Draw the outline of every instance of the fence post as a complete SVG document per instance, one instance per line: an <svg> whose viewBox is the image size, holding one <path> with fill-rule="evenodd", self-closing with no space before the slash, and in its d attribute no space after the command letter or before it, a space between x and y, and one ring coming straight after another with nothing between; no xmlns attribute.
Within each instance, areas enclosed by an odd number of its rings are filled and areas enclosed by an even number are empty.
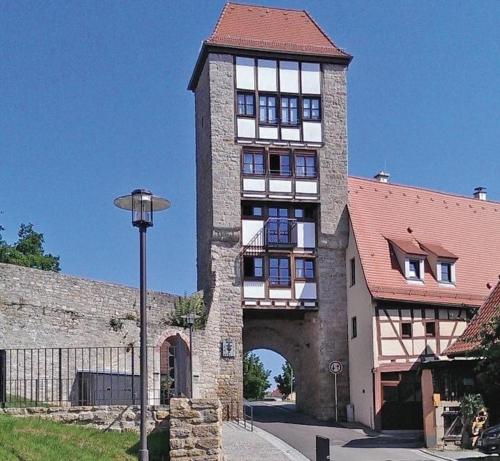
<svg viewBox="0 0 500 461"><path fill-rule="evenodd" d="M1 408L5 408L6 404L6 387L7 382L6 378L7 374L6 365L6 350L0 350L0 404Z"/></svg>
<svg viewBox="0 0 500 461"><path fill-rule="evenodd" d="M135 352L134 354L135 348L136 347L132 346L131 358L132 360L132 367L131 371L132 377L131 389L132 395L132 405L135 405Z"/></svg>
<svg viewBox="0 0 500 461"><path fill-rule="evenodd" d="M320 436L316 436L316 461L330 461L330 443L329 438L324 437Z"/></svg>
<svg viewBox="0 0 500 461"><path fill-rule="evenodd" d="M62 404L63 396L62 372L62 350L63 349L59 348L58 353L58 362L59 368L58 372L59 392L59 402L60 406Z"/></svg>

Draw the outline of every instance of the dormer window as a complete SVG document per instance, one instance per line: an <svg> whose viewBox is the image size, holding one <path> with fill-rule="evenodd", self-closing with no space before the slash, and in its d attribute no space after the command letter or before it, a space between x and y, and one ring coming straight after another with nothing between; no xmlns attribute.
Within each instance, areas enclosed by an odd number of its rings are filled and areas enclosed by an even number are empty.
<svg viewBox="0 0 500 461"><path fill-rule="evenodd" d="M416 259L409 259L408 264L408 272L407 277L411 279L421 279L420 268L420 260Z"/></svg>
<svg viewBox="0 0 500 461"><path fill-rule="evenodd" d="M455 263L451 261L437 261L437 270L438 282L445 284L455 284Z"/></svg>
<svg viewBox="0 0 500 461"><path fill-rule="evenodd" d="M428 259L431 269L435 276L437 281L445 286L454 286L456 281L455 274L455 264L458 259L456 255L442 246L434 243L420 242L420 244L428 253Z"/></svg>

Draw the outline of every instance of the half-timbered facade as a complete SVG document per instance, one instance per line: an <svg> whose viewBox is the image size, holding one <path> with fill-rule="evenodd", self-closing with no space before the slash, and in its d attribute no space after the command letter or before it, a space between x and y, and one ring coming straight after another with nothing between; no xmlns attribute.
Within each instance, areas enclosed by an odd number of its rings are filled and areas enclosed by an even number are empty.
<svg viewBox="0 0 500 461"><path fill-rule="evenodd" d="M420 370L423 363L448 359L444 352L464 331L468 323L497 280L499 269L500 239L496 230L500 224L500 204L476 198L470 198L372 180L350 177L349 182L350 235L347 254L350 379L350 393L355 419L374 428L389 429L423 429Z"/></svg>

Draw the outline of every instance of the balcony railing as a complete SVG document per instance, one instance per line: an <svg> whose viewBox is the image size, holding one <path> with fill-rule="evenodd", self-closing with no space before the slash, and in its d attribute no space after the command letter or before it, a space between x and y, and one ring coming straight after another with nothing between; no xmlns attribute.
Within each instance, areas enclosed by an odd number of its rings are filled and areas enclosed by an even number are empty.
<svg viewBox="0 0 500 461"><path fill-rule="evenodd" d="M296 219L272 217L266 220L263 226L248 243L248 244L243 247L242 254L247 254L247 255L259 253L267 249L286 248L294 248L297 244L297 234L296 229L297 221Z"/></svg>

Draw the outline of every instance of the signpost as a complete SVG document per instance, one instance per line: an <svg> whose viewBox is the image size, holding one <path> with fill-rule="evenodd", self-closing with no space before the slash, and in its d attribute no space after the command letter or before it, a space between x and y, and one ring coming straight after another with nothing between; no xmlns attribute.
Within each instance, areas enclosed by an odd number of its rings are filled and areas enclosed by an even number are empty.
<svg viewBox="0 0 500 461"><path fill-rule="evenodd" d="M334 376L334 385L335 407L335 419L337 423L338 421L338 396L337 379L337 375L342 372L343 368L342 362L338 361L335 360L330 362L329 367L329 372L333 374Z"/></svg>

